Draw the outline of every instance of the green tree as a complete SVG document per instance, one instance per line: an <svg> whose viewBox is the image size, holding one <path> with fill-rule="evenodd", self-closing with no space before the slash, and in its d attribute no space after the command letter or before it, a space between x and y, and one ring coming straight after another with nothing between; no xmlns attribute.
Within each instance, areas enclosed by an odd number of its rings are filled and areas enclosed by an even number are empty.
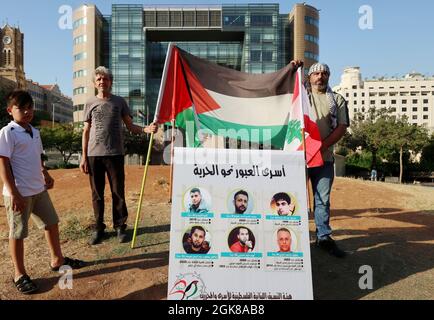
<svg viewBox="0 0 434 320"><path fill-rule="evenodd" d="M41 137L45 148L50 149L54 149L58 150L61 154L63 159L64 164L67 165L72 155L81 151L81 137L82 137L81 133L74 129L73 124L61 124L63 125L58 125L52 128L48 127L41 128Z"/></svg>
<svg viewBox="0 0 434 320"><path fill-rule="evenodd" d="M434 134L433 134L427 144L422 150L421 165L424 170L430 171L434 171Z"/></svg>
<svg viewBox="0 0 434 320"><path fill-rule="evenodd" d="M425 145L428 139L428 134L426 128L410 124L405 116L401 117L394 115L390 109L385 108L377 110L371 107L366 114L357 113L351 125L351 134L346 135L342 141L342 145L352 150L355 150L361 147L363 150L371 152L372 156L371 168L377 165L377 155L392 162L398 154L399 171L399 180L402 184L404 169L404 164L406 160L406 155L412 152L415 154L419 153Z"/></svg>
<svg viewBox="0 0 434 320"><path fill-rule="evenodd" d="M370 108L366 114L360 113L356 113L354 119L351 124L351 133L347 133L342 140L340 145L353 150L361 147L363 150L368 151L372 154L371 168L377 166L377 156L379 151L384 145L384 137L389 133L388 129L393 121L390 110L386 108L380 109Z"/></svg>
<svg viewBox="0 0 434 320"><path fill-rule="evenodd" d="M146 156L148 151L149 141L146 135L142 135L132 134L130 131L126 130L124 132L124 144L125 152L127 155L131 155L136 154L142 156Z"/></svg>
<svg viewBox="0 0 434 320"><path fill-rule="evenodd" d="M46 111L40 110L36 110L35 109L34 114L31 124L36 127L39 127L41 124L41 120L51 121L51 114Z"/></svg>
<svg viewBox="0 0 434 320"><path fill-rule="evenodd" d="M416 154L422 151L429 138L427 129L424 127L410 124L407 117L405 115L401 117L391 117L394 121L390 124L388 136L383 143L384 146L399 152L399 161L400 171L399 180L401 184L404 170L403 159L405 152L412 152Z"/></svg>
<svg viewBox="0 0 434 320"><path fill-rule="evenodd" d="M11 118L8 114L6 109L7 101L6 103L6 98L7 92L0 88L0 128L4 127L6 125L10 122Z"/></svg>

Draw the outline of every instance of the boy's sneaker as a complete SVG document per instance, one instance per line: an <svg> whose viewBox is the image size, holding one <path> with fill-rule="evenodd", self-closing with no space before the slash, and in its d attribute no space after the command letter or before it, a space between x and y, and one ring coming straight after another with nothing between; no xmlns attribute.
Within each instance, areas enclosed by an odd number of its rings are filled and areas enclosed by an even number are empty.
<svg viewBox="0 0 434 320"><path fill-rule="evenodd" d="M118 236L119 243L124 243L128 242L127 239L127 235L125 231L125 228L121 227L116 229L117 233L117 238Z"/></svg>
<svg viewBox="0 0 434 320"><path fill-rule="evenodd" d="M102 239L103 240L105 233L104 231L95 231L88 243L90 245L95 245L101 243Z"/></svg>
<svg viewBox="0 0 434 320"><path fill-rule="evenodd" d="M318 238L316 241L316 245L321 249L328 252L329 254L338 258L342 258L346 256L346 252L338 248L335 241L329 236L326 237L328 238L319 240Z"/></svg>

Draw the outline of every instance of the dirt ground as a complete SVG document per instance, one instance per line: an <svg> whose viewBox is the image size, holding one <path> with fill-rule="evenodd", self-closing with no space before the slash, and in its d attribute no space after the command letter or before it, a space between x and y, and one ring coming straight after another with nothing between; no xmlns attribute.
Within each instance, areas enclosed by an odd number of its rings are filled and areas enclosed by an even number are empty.
<svg viewBox="0 0 434 320"><path fill-rule="evenodd" d="M349 254L345 259L335 259L311 245L314 293L315 299L434 299L434 188L415 186L403 186L374 182L337 178L332 195L332 226L334 230L334 237ZM166 299L167 289L170 221L169 188L169 167L152 166L149 173L136 249L131 249L129 244L118 244L112 231L111 238L93 248L86 243L91 233L92 217L90 190L87 178L76 169L50 171L56 181L55 187L50 193L61 220L60 226L63 251L66 255L88 261L90 266L74 272L73 290L60 290L58 284L60 274L49 271L49 256L43 233L31 225L29 238L25 242L26 269L40 288L40 293L30 296L24 296L17 292L12 283L12 264L8 251L8 227L1 198L0 205L0 299L152 299ZM133 227L143 172L143 167L129 166L126 171L126 190L129 213L129 227ZM359 288L359 268L365 264L373 268L373 289L363 290ZM110 199L107 191L106 221L110 219ZM310 230L314 232L314 223L310 219Z"/></svg>

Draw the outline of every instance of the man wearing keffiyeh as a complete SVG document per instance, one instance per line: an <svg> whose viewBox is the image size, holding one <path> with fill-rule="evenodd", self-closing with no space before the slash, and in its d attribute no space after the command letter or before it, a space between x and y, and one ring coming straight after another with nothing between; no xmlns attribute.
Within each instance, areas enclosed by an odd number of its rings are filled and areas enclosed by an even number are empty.
<svg viewBox="0 0 434 320"><path fill-rule="evenodd" d="M319 248L323 249L332 255L340 258L346 256L345 252L338 248L335 242L331 237L332 230L330 226L330 195L334 178L334 168L333 145L339 141L345 134L350 123L348 115L347 103L341 95L333 92L329 86L330 69L326 64L316 63L309 70L306 86L309 96L311 107L315 109L317 116L317 122L322 140L322 147L321 151L324 162L323 166L308 169L308 174L311 182L314 195L314 210L317 238L316 243Z"/></svg>

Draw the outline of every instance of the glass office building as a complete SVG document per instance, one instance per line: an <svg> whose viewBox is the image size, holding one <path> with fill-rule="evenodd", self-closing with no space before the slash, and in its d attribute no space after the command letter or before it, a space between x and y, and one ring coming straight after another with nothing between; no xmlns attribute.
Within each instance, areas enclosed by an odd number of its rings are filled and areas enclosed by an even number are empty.
<svg viewBox="0 0 434 320"><path fill-rule="evenodd" d="M104 49L93 51L105 53L99 61L112 69L114 76L113 93L124 97L128 102L136 123L143 124L152 122L159 90L168 44L173 41L179 47L197 56L227 67L250 73L267 73L277 71L294 58L304 60L307 66L316 62L319 52L318 43L312 43L319 38L318 23L308 25L308 21L319 21L318 10L304 4L296 4L291 13L280 14L278 4L256 4L205 6L179 6L157 5L153 6L116 4L112 6L112 15L103 17L103 41L94 44ZM139 111L143 112L145 119L137 117ZM85 94L94 93L92 86ZM88 70L87 74L91 75L93 70ZM316 55L308 55L311 51ZM81 34L74 34L75 38Z"/></svg>

